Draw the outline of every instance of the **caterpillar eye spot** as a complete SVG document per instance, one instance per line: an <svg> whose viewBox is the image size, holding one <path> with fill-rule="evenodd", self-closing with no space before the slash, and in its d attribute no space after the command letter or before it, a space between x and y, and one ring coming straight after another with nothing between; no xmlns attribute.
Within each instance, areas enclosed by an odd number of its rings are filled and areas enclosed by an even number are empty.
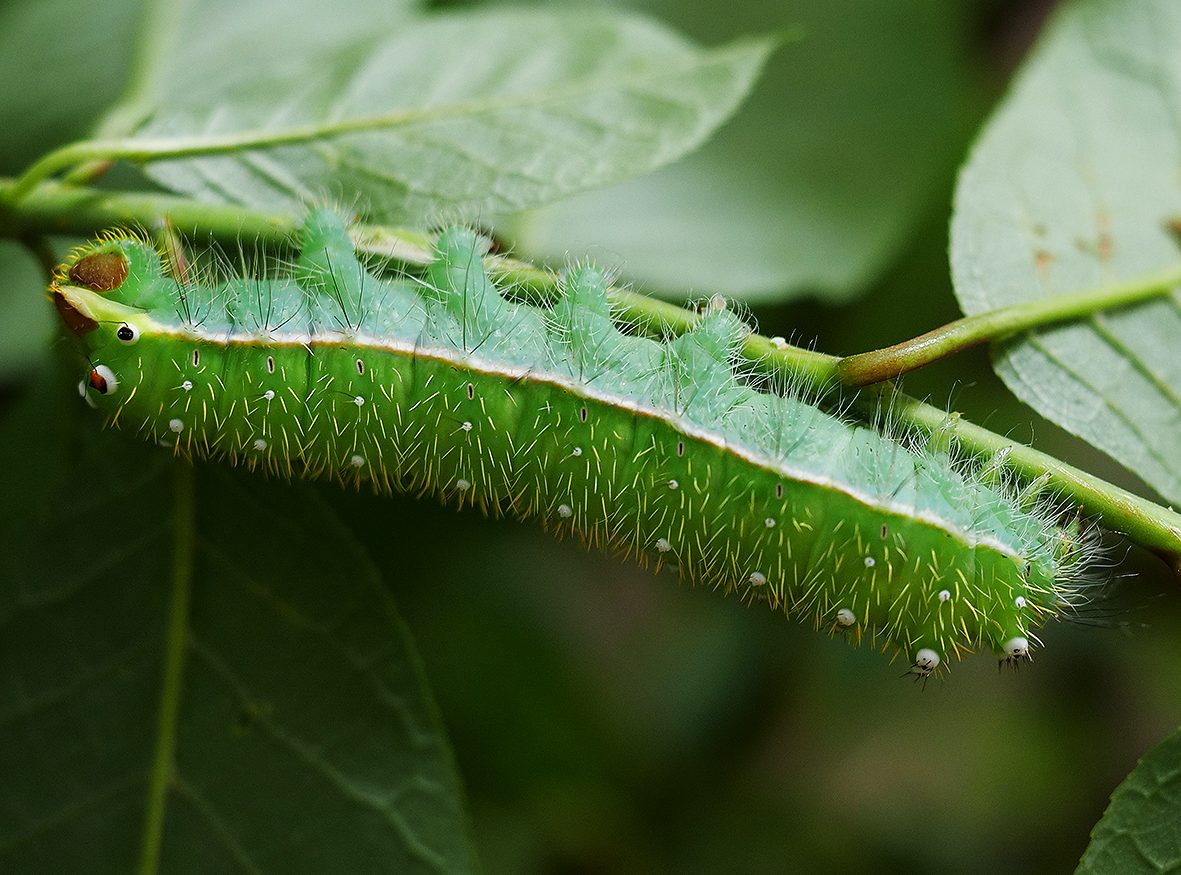
<svg viewBox="0 0 1181 875"><path fill-rule="evenodd" d="M134 343L139 338L139 334L138 330L129 324L124 323L116 330L116 336L122 343L130 345Z"/></svg>
<svg viewBox="0 0 1181 875"><path fill-rule="evenodd" d="M118 387L118 380L113 371L105 365L98 365L89 372L86 381L90 388L101 395L113 394Z"/></svg>
<svg viewBox="0 0 1181 875"><path fill-rule="evenodd" d="M119 287L127 277L129 269L127 259L122 253L109 252L107 253L95 253L84 257L70 267L68 275L72 283L99 292L111 291Z"/></svg>

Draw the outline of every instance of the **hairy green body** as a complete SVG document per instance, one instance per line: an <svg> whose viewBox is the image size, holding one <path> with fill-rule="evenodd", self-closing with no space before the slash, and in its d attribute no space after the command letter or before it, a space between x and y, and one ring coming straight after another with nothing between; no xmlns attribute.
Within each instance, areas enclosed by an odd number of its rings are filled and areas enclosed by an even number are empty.
<svg viewBox="0 0 1181 875"><path fill-rule="evenodd" d="M329 477L386 491L408 491L522 517L653 563L674 565L682 576L813 619L816 624L905 653L925 676L949 653L984 647L1012 659L1027 657L1030 629L1069 601L1064 579L1077 545L1063 530L950 464L944 455L914 452L872 429L844 422L797 397L762 392L736 375L733 361L747 328L723 306L710 306L692 331L666 343L626 335L612 322L603 274L588 266L568 271L560 300L549 310L509 302L485 275L480 238L461 229L441 235L436 260L423 278L378 278L358 263L344 228L334 214L316 211L307 220L296 265L280 277L245 276L214 284L180 283L165 273L153 248L128 236L100 241L77 255L54 287L59 310L86 347L93 367L83 391L115 424L187 454L211 457L287 475ZM109 272L111 254L125 262Z"/></svg>

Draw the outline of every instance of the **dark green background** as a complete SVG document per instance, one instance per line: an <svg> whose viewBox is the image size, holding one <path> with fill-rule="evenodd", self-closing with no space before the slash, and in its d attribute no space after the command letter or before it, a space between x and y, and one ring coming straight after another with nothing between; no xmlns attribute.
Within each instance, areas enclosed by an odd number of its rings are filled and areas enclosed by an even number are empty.
<svg viewBox="0 0 1181 875"><path fill-rule="evenodd" d="M1181 722L1178 599L1155 561L1113 541L1115 596L1087 609L1083 622L1048 627L1034 665L1000 674L987 655L968 660L925 688L900 678L903 668L767 613L544 537L532 528L401 498L379 498L319 489L366 545L414 633L466 781L480 854L490 873L879 871L922 872L1070 871L1113 790L1142 754ZM945 230L956 165L1038 24L1038 3L949 3L939 19L953 30L955 75L931 78L930 46L900 36L872 51L894 53L915 91L931 95L918 122L942 130L941 149L914 149L907 124L868 121L854 111L858 99L906 105L906 93L882 93L872 75L842 79L843 58L869 37L858 3L821 15L822 3L798 9L813 37L796 58L833 75L814 78L792 113L821 173L826 152L871 179L876 170L910 189L880 209L873 190L822 190L797 208L848 222L850 268L835 279L784 286L779 293L865 292L854 304L762 306L755 312L763 332L812 341L827 352L853 352L919 332L958 315L948 285ZM44 149L80 134L118 90L135 3L104 3L101 15L64 0L9 0L0 9L0 34L20 7L37 6L44 25L1 39L0 76L6 123L0 141L0 173L12 173ZM1009 401L981 354L970 354L908 381L908 389L1112 478L1121 472ZM4 406L9 409L53 359L35 263L5 243L0 248ZM674 4L652 4L673 23L712 43L782 16L792 4L763 3L705 23ZM883 243L867 244L863 208L889 228ZM770 160L755 169L773 185L784 164ZM773 75L792 76L791 48L777 59ZM915 16L935 7L909 3ZM757 94L753 111L771 112Z"/></svg>

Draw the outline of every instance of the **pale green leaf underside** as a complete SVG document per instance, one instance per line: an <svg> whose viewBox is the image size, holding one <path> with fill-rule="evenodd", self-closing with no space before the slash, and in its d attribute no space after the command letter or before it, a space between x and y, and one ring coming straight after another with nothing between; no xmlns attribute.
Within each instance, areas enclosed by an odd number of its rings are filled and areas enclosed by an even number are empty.
<svg viewBox="0 0 1181 875"><path fill-rule="evenodd" d="M29 872L134 871L154 818L161 823L158 872L464 872L473 868L457 777L404 628L362 554L308 491L294 505L281 487L251 482L249 492L220 471L200 475L197 484L196 558L174 734L175 766L160 806L150 802L154 755L161 744L158 717L168 609L176 593L171 566L173 497L166 458L149 464L108 434L100 452L89 452L63 480L67 488L44 516L29 510L27 527L5 528L0 609L0 870Z"/></svg>
<svg viewBox="0 0 1181 875"><path fill-rule="evenodd" d="M470 219L541 204L650 171L696 147L729 116L749 90L774 42L748 39L714 50L701 50L650 20L615 12L565 13L542 10L491 10L411 19L367 41L319 55L311 65L233 80L223 74L220 94L193 104L183 88L161 87L157 112L138 133L152 177L164 186L199 197L293 211L324 200L343 200L384 221L422 224L459 216ZM170 155L205 155L165 161Z"/></svg>
<svg viewBox="0 0 1181 875"><path fill-rule="evenodd" d="M984 133L960 179L952 228L952 258L956 292L966 313L976 313L1039 297L1086 289L1151 273L1179 261L1181 251L1166 224L1181 212L1181 6L1171 0L1086 0L1068 6L1056 20L1011 94ZM1170 502L1181 502L1181 292L1173 297L1016 339L995 348L995 367L1009 387L1039 412L1102 449L1142 477Z"/></svg>
<svg viewBox="0 0 1181 875"><path fill-rule="evenodd" d="M1146 754L1132 773L1113 794L1109 808L1092 833L1092 840L1077 871L1083 875L1127 875L1172 872L1181 870L1181 731Z"/></svg>

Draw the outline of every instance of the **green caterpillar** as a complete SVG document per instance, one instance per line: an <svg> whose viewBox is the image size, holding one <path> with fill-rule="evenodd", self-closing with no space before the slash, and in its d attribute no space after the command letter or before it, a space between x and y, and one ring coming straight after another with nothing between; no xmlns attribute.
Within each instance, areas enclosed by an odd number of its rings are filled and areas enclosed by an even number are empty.
<svg viewBox="0 0 1181 875"><path fill-rule="evenodd" d="M906 655L916 676L926 677L950 656L985 647L1011 662L1028 659L1035 626L1070 607L1087 552L1078 534L1019 504L938 452L909 449L873 429L845 422L798 397L761 391L734 371L738 348L749 328L722 304L712 303L690 332L664 343L623 333L612 320L604 274L590 265L567 270L557 302L547 309L507 301L484 271L485 240L457 228L440 235L435 259L422 276L379 277L359 262L342 221L330 211L313 211L302 229L298 259L285 270L201 284L170 277L154 247L132 235L114 234L81 249L63 266L49 291L63 320L92 362L80 391L112 424L174 447L179 454L210 457L286 476L319 477L442 498L454 504L539 519L545 526L658 566L672 563L681 575L813 620L817 626Z"/></svg>

